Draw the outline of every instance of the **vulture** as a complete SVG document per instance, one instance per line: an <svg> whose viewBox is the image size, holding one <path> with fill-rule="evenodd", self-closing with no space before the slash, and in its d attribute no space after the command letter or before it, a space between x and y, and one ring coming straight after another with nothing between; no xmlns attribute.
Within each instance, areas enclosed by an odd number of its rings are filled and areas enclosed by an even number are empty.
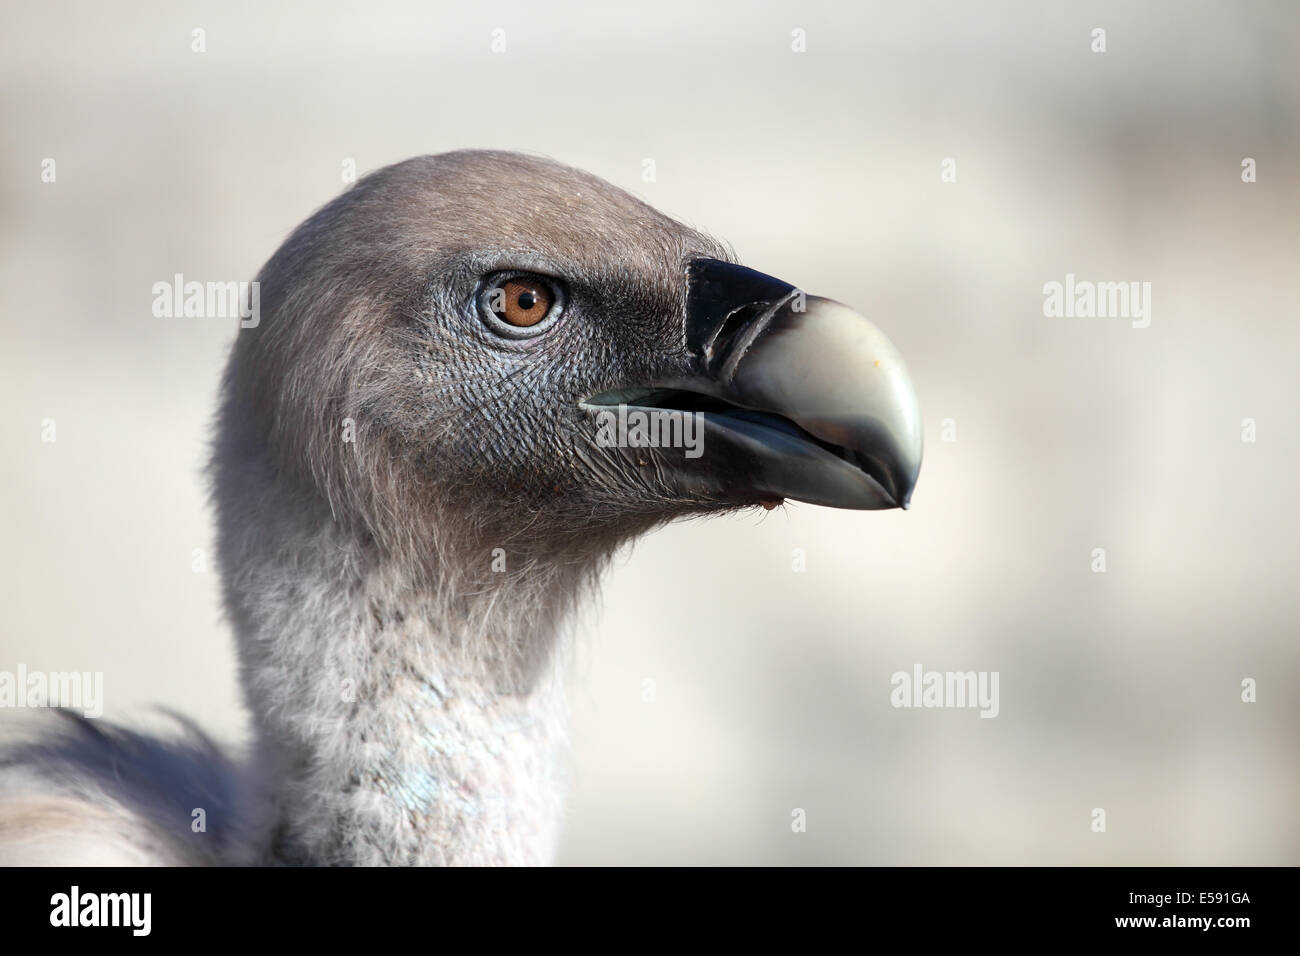
<svg viewBox="0 0 1300 956"><path fill-rule="evenodd" d="M797 501L844 509L906 508L921 466L922 427L915 393L900 355L883 333L855 310L739 264L729 247L668 217L598 177L544 158L499 151L461 151L410 159L369 174L301 223L258 273L261 319L238 332L223 378L210 469L224 607L234 633L253 734L247 749L227 754L181 717L164 738L59 711L0 753L0 862L33 864L298 865L548 864L556 854L564 793L566 624L620 547L668 521Z"/></svg>

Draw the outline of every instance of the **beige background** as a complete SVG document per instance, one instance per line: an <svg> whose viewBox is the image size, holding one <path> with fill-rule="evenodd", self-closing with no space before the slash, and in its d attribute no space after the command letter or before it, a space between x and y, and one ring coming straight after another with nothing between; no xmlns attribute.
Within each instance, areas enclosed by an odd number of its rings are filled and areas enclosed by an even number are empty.
<svg viewBox="0 0 1300 956"><path fill-rule="evenodd" d="M0 669L103 670L108 715L138 720L152 701L180 708L232 742L245 727L214 574L191 572L191 552L212 542L200 473L230 323L152 318L150 285L173 276L247 280L299 220L338 191L345 157L364 171L419 153L474 146L530 149L591 170L733 243L749 264L860 308L887 329L912 366L927 424L927 457L912 512L856 515L796 504L768 515L675 526L645 541L611 573L603 607L587 616L574 683L573 788L563 862L1300 864L1297 656L1297 213L1300 208L1300 9L1289 3L1017 4L799 3L511 4L140 4L30 4L8 11L0 47L0 443ZM930 669L1000 671L1001 715L891 709L889 675L919 663ZM1043 318L1041 287L1065 277L1152 282L1153 322ZM1259 680L1259 703L1239 702L1242 678ZM1089 832L1091 808L1108 810L1108 833ZM1107 549L1108 573L1089 571L1092 548ZM1240 182L1244 156L1257 159L1259 182ZM940 183L942 158L956 159L958 183ZM807 810L808 833L791 833L791 809ZM1107 29L1107 53L1090 52L1092 28ZM192 28L207 30L207 53L190 52ZM42 158L57 160L57 183L40 182ZM507 53L489 53L494 27L506 29ZM807 53L790 52L792 29L807 30ZM1240 441L1244 417L1258 421L1258 442ZM792 548L806 549L808 572L791 572ZM39 441L45 417L57 420L57 443ZM642 159L655 159L658 181L641 181ZM939 440L949 417L958 440Z"/></svg>

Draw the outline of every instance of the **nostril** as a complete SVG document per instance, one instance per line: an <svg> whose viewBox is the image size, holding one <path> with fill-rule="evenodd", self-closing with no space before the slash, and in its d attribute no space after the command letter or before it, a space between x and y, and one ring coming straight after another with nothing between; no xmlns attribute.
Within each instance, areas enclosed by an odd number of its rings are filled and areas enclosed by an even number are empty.
<svg viewBox="0 0 1300 956"><path fill-rule="evenodd" d="M688 350L710 362L722 349L718 345L735 344L736 334L761 313L765 305L773 304L791 293L794 287L786 282L745 267L715 259L702 258L691 260L687 265L688 290L685 305L685 337Z"/></svg>
<svg viewBox="0 0 1300 956"><path fill-rule="evenodd" d="M710 343L705 348L705 358L711 365L724 363L730 345L737 335L770 306L770 302L753 302L739 307L728 314Z"/></svg>

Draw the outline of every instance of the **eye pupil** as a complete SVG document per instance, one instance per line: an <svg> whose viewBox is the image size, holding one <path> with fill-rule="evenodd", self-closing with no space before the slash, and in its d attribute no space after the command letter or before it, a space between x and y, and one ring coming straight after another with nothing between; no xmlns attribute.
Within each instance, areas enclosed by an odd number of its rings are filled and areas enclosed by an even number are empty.
<svg viewBox="0 0 1300 956"><path fill-rule="evenodd" d="M535 298L532 292L525 292L520 294L518 301L520 308L527 310L531 310L535 303Z"/></svg>

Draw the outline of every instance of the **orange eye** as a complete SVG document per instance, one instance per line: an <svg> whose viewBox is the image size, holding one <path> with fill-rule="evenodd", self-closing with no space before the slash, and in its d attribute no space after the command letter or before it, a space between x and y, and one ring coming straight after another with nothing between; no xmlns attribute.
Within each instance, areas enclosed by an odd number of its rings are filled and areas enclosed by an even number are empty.
<svg viewBox="0 0 1300 956"><path fill-rule="evenodd" d="M498 287L499 295L494 295L492 304L494 315L513 326L527 328L534 326L550 314L554 299L552 291L547 284L527 277L517 277L506 280Z"/></svg>
<svg viewBox="0 0 1300 956"><path fill-rule="evenodd" d="M565 310L567 291L559 281L539 274L512 271L484 276L477 293L477 308L485 323L498 335L511 339L526 339L540 334L551 327Z"/></svg>

